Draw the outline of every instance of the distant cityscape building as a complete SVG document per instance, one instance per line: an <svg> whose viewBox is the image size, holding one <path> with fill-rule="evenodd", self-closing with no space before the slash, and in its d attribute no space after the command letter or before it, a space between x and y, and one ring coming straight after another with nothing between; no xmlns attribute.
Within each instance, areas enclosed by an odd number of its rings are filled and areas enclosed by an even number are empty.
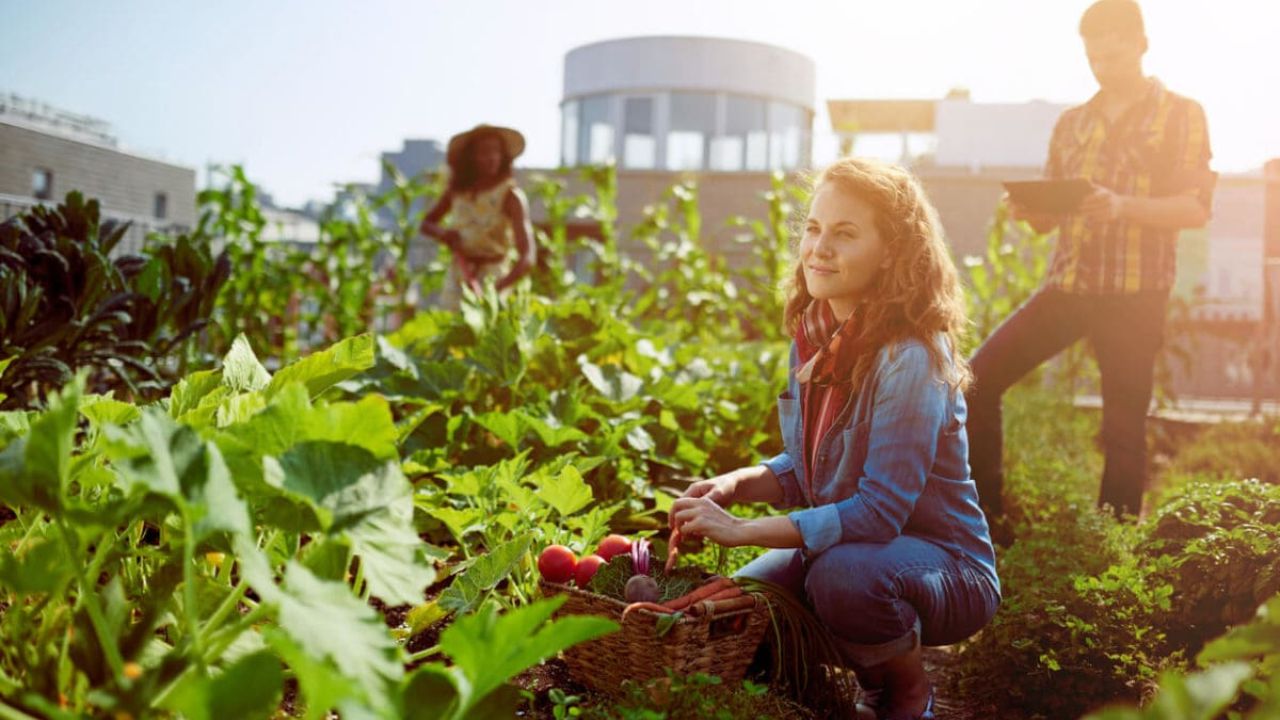
<svg viewBox="0 0 1280 720"><path fill-rule="evenodd" d="M1048 144L1058 117L1069 106L1040 100L1022 103L973 103L967 90L953 90L947 97L937 100L829 100L827 104L833 130L841 141L842 154L854 153L856 139L870 135L895 134L901 136L902 160L918 164L946 168L963 168L975 173L987 168L1041 168L1046 160ZM913 144L922 148L922 152L912 151Z"/></svg>
<svg viewBox="0 0 1280 720"><path fill-rule="evenodd" d="M437 171L445 164L446 152L440 141L429 139L405 139L401 150L397 152L384 152L381 156L380 179L375 192L380 195L390 192L395 186L391 167L404 178L420 178L425 174ZM395 221L396 208L387 206L379 209L378 214L379 222L385 227L390 227ZM411 214L423 213L426 209L421 200L415 200L410 209Z"/></svg>
<svg viewBox="0 0 1280 720"><path fill-rule="evenodd" d="M148 232L156 230L188 230L195 222L195 170L120 149L107 121L65 111L37 101L10 94L0 96L0 220L10 218L37 204L57 204L73 189L99 201L104 217L133 223L117 252L128 252L139 247Z"/></svg>
<svg viewBox="0 0 1280 720"><path fill-rule="evenodd" d="M636 170L733 172L799 169L810 165L815 93L814 61L792 50L765 44L724 38L659 36L619 39L585 45L571 50L565 58L562 116L561 161L566 167L615 161L621 169Z"/></svg>

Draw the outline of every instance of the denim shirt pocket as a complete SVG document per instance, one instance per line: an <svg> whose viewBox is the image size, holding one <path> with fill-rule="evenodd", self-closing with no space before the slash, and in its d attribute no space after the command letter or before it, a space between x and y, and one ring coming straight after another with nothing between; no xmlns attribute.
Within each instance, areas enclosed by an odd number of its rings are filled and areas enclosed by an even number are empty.
<svg viewBox="0 0 1280 720"><path fill-rule="evenodd" d="M823 482L821 487L815 488L816 503L831 503L838 502L853 496L858 490L868 451L870 420L864 420L841 430L839 434L832 437L820 453L821 466L826 474L822 476Z"/></svg>

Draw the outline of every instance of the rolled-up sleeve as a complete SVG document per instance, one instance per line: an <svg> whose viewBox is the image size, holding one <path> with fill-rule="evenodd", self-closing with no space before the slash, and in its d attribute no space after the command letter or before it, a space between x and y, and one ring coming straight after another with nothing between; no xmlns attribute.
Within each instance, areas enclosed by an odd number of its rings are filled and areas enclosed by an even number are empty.
<svg viewBox="0 0 1280 720"><path fill-rule="evenodd" d="M838 543L859 542L888 542L900 534L923 491L936 456L938 437L945 421L952 390L935 375L927 350L921 345L914 344L904 347L883 369L875 385L875 397L868 437L868 450L858 491L850 497L839 502L789 513L789 517L801 533L807 552L819 553Z"/></svg>
<svg viewBox="0 0 1280 720"><path fill-rule="evenodd" d="M774 507L781 508L795 507L801 505L803 500L793 460L787 452L783 452L761 463L766 467L776 476L783 490L783 500Z"/></svg>
<svg viewBox="0 0 1280 720"><path fill-rule="evenodd" d="M1211 210L1218 175L1210 169L1211 151L1206 117L1202 106L1195 101L1184 99L1179 110L1175 127L1175 154L1173 171L1167 181L1170 186L1171 194L1190 194L1195 196L1206 210Z"/></svg>

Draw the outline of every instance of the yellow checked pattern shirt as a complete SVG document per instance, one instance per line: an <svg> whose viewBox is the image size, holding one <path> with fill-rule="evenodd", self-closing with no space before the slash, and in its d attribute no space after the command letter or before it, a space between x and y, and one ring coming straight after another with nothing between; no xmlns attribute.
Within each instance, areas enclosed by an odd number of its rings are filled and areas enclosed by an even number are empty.
<svg viewBox="0 0 1280 720"><path fill-rule="evenodd" d="M1192 194L1209 210L1217 177L1208 167L1211 154L1205 114L1197 102L1167 90L1159 81L1151 79L1146 95L1112 123L1102 113L1097 96L1088 102L1064 112L1054 129L1045 175L1051 179L1082 177L1124 196L1159 197ZM1132 222L1091 220L1075 213L1064 218L1046 284L1068 292L1090 294L1125 294L1150 291L1168 291L1174 284L1177 230L1142 226Z"/></svg>

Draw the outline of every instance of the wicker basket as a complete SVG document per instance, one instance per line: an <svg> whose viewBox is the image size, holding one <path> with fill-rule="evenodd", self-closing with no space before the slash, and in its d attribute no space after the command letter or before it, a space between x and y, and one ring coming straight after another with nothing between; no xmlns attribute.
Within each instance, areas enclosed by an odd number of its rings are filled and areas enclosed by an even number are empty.
<svg viewBox="0 0 1280 720"><path fill-rule="evenodd" d="M682 615L660 638L656 626L661 615L647 610L632 611L624 623L621 617L627 603L568 585L542 582L543 595L563 594L568 597L556 615L593 614L611 619L623 625L619 631L569 648L562 653L574 679L596 690L611 695L620 694L624 680L642 681L665 676L665 667L680 675L699 673L718 676L729 684L742 679L760 644L769 622L769 613L764 599L757 594L755 606L717 613L715 603L706 603L702 613Z"/></svg>

